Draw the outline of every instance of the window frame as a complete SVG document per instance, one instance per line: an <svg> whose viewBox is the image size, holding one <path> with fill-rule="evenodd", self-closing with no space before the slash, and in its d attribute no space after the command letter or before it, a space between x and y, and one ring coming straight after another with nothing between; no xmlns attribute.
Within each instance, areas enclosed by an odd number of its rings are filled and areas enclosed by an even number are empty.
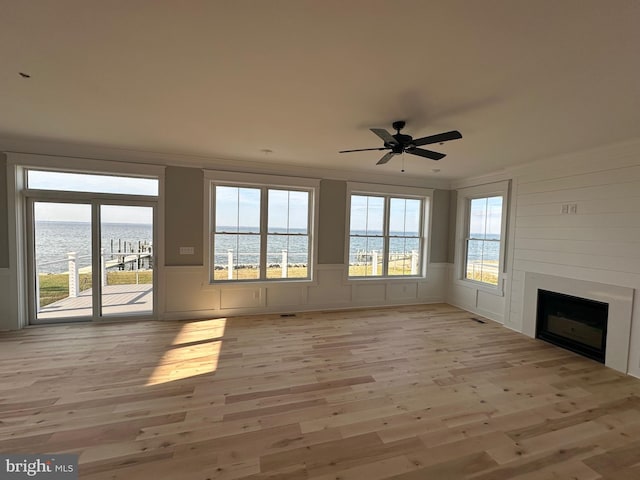
<svg viewBox="0 0 640 480"><path fill-rule="evenodd" d="M431 208L433 196L433 189L427 189L421 188L349 182L347 184L346 207L345 250L344 257L345 271L344 275L347 282L354 282L397 281L422 279L426 278L429 253L429 234L431 226ZM374 276L350 276L349 271L349 266L351 239L351 210L352 198L355 195L359 196L380 197L384 199L383 224L383 236L377 236L383 239L383 249L382 274ZM390 238L416 238L414 237L405 237L391 236L389 231L390 219L390 204L392 198L417 200L421 201L419 234L420 256L417 275L389 275L388 271Z"/></svg>
<svg viewBox="0 0 640 480"><path fill-rule="evenodd" d="M139 202L150 201L156 204L156 217L153 221L158 233L164 231L164 211L165 167L155 164L122 162L89 158L12 152L7 152L9 240L9 254L12 261L9 267L9 276L12 280L9 284L9 296L15 300L10 307L10 316L15 319L14 327L21 328L29 325L29 274L27 262L28 248L28 236L26 230L27 214L26 209L29 198L39 198L44 194L50 199L61 202L83 198L92 195L96 200L119 202L126 197L127 201ZM53 191L27 188L27 170L54 171L96 175L123 176L158 179L159 183L157 196L77 192L69 191ZM161 315L162 309L158 299L164 298L165 275L164 270L164 235L159 233L153 237L155 241L156 265L154 283L154 317Z"/></svg>
<svg viewBox="0 0 640 480"><path fill-rule="evenodd" d="M84 194L96 196L111 197L117 198L122 197L136 198L156 200L160 197L160 188L161 184L158 175L145 175L126 173L83 170L58 168L25 166L23 173L24 190L38 196L38 192L46 192L50 194L63 196L66 195L72 195L79 196ZM53 188L32 186L29 176L30 172L60 174L64 175L66 174L95 177L109 177L115 179L134 179L155 181L156 193L111 192L107 191L103 192L89 189Z"/></svg>
<svg viewBox="0 0 640 480"><path fill-rule="evenodd" d="M457 231L456 262L458 266L456 280L467 286L472 285L476 288L503 295L503 290L505 267L505 257L507 238L507 228L509 193L509 181L502 181L489 184L459 189L458 194ZM500 231L500 240L493 240L479 239L484 241L499 242L498 280L497 284L471 279L466 277L468 258L468 245L470 240L480 240L471 237L470 227L471 207L472 200L483 199L492 197L502 197L502 205Z"/></svg>
<svg viewBox="0 0 640 480"><path fill-rule="evenodd" d="M318 194L319 180L307 178L204 170L205 188L205 241L207 256L205 263L205 274L206 284L210 286L235 286L264 283L272 284L277 283L314 283L317 261L317 224ZM260 190L260 200L259 233L250 234L259 237L260 247L258 278L244 279L214 279L215 255L215 232L216 223L215 190L217 186L223 186L241 188L252 188ZM267 243L269 235L268 222L268 198L270 190L297 191L304 191L309 193L307 220L307 234L309 238L308 271L307 277L274 278L267 278ZM293 234L277 234L285 237Z"/></svg>

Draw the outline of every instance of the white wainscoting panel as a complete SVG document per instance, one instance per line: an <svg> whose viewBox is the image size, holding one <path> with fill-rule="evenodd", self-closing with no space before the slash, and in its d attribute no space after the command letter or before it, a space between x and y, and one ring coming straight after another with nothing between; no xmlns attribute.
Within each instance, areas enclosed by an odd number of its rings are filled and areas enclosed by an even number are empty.
<svg viewBox="0 0 640 480"><path fill-rule="evenodd" d="M504 323L504 317L505 299L503 295L497 295L493 293L478 289L476 300L476 311L481 315L500 323Z"/></svg>
<svg viewBox="0 0 640 480"><path fill-rule="evenodd" d="M327 309L371 307L376 306L443 302L447 271L447 264L430 264L428 279L397 279L366 281L350 281L345 279L344 264L318 266L317 281L312 283L289 283L235 284L211 286L205 283L203 267L165 267L163 271L165 289L164 308L160 318L170 319L266 313L279 313Z"/></svg>
<svg viewBox="0 0 640 480"><path fill-rule="evenodd" d="M307 287L285 284L281 285L277 285L266 287L266 304L270 307L294 307L307 304Z"/></svg>
<svg viewBox="0 0 640 480"><path fill-rule="evenodd" d="M187 318L191 315L198 315L198 312L210 312L220 310L220 296L219 291L208 288L203 288L203 267L171 266L173 267L164 267L163 275L165 280L164 299L164 313L161 317L176 318Z"/></svg>
<svg viewBox="0 0 640 480"><path fill-rule="evenodd" d="M309 287L308 296L308 303L311 305L323 306L348 305L352 300L352 287L344 283L344 267L341 263L336 265L323 265L317 269L317 277L318 281L316 286Z"/></svg>
<svg viewBox="0 0 640 480"><path fill-rule="evenodd" d="M391 303L395 303L398 301L417 301L418 287L417 282L413 282L404 282L400 283L396 282L390 284L388 288L388 294L387 298Z"/></svg>
<svg viewBox="0 0 640 480"><path fill-rule="evenodd" d="M455 275L456 269L454 265L449 264L449 286L446 297L446 302L450 304L477 314L499 323L504 323L505 298L501 291L493 291L476 285L472 282L468 282L457 279Z"/></svg>
<svg viewBox="0 0 640 480"><path fill-rule="evenodd" d="M450 264L446 263L429 263L427 270L426 281L420 281L418 284L418 297L422 302L429 303L441 302L445 300L448 286Z"/></svg>
<svg viewBox="0 0 640 480"><path fill-rule="evenodd" d="M237 309L242 310L259 308L265 306L265 288L259 287L253 287L245 288L237 287L228 289L220 288L220 310Z"/></svg>
<svg viewBox="0 0 640 480"><path fill-rule="evenodd" d="M385 302L387 295L387 287L386 283L373 283L361 282L353 285L353 296L354 302L365 303L382 304Z"/></svg>

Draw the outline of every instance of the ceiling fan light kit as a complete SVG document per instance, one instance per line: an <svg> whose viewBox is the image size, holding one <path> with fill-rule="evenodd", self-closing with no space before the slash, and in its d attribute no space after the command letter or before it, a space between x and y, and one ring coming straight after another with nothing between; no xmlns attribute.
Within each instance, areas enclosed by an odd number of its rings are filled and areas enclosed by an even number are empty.
<svg viewBox="0 0 640 480"><path fill-rule="evenodd" d="M462 138L461 133L456 130L414 139L409 135L399 133L405 126L405 121L394 121L392 127L397 132L394 136L385 129L375 128L369 129L380 138L384 143L384 147L347 150L340 151L339 153L346 153L362 151L383 150L390 150L377 163L377 165L385 164L390 161L393 156L404 153L415 155L434 160L439 160L445 157L445 154L417 147L437 143L442 143L448 141Z"/></svg>

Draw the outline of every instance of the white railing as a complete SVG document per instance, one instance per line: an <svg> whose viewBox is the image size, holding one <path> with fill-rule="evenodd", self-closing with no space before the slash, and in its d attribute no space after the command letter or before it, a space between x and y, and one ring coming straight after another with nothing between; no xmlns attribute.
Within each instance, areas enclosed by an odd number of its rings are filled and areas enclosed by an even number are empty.
<svg viewBox="0 0 640 480"><path fill-rule="evenodd" d="M383 254L383 251L374 250L370 251L359 251L354 254L355 258L355 265L371 265L372 270L371 275L378 275L380 267L382 263L379 259ZM419 252L413 249L410 253L402 252L389 252L389 262L410 260L410 269L411 275L417 275L419 272Z"/></svg>
<svg viewBox="0 0 640 480"><path fill-rule="evenodd" d="M225 267L227 271L227 279L232 280L234 279L234 271L236 267L234 259L234 250L230 248L227 252L227 261ZM288 270L290 265L289 262L289 255L288 250L284 249L281 252L281 261L280 266L282 270L281 273L281 278L288 278ZM253 255L259 256L258 254L248 254ZM259 265L255 265L256 267Z"/></svg>
<svg viewBox="0 0 640 480"><path fill-rule="evenodd" d="M372 275L377 275L380 264L379 259L382 255L381 251L374 250L367 252L363 251L359 251L355 254L356 260L356 264L371 264L372 268ZM410 260L410 269L411 275L417 275L419 272L419 252L414 250L409 253L402 252L394 253L389 253L389 262ZM233 249L228 249L226 256L226 263L222 264L216 264L216 269L223 269L227 270L227 279L234 280L234 272L238 267L235 262L235 253ZM288 271L289 267L295 265L289 262L289 251L284 248L281 252L281 263L278 265L282 268L281 275L282 278L288 278ZM259 258L259 254L252 254L244 252L243 255L253 255ZM259 264L253 264L252 267L257 268ZM246 267L246 265L241 266Z"/></svg>

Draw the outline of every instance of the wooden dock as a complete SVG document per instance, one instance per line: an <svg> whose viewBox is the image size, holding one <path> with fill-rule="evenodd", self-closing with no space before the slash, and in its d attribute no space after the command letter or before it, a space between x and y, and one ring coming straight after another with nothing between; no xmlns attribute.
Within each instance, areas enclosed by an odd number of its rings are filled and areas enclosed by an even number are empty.
<svg viewBox="0 0 640 480"><path fill-rule="evenodd" d="M127 265L131 265L132 270L140 269L140 265L144 265L145 260L150 264L152 257L152 252L142 252L140 253L113 253L110 255L118 257L111 260L105 260L105 268L108 270L117 267L121 270L126 270Z"/></svg>

